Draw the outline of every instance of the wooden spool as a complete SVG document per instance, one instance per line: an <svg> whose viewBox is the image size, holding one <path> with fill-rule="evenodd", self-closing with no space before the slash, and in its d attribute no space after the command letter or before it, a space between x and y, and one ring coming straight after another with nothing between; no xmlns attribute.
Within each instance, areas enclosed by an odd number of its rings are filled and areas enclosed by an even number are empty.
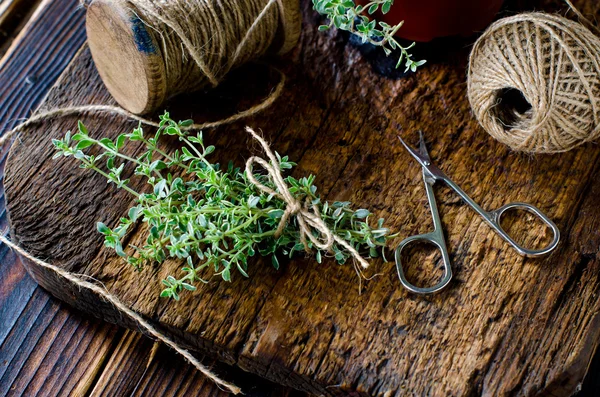
<svg viewBox="0 0 600 397"><path fill-rule="evenodd" d="M88 40L94 62L104 83L116 101L124 108L136 114L143 114L157 110L173 93L168 92L164 60L157 32L147 27L132 8L130 3L125 0L114 1L108 0L99 0L91 3L88 8L86 25ZM283 14L279 30L276 35L278 39L271 46L269 53L284 53L294 48L300 33L300 18L298 0L283 0Z"/></svg>

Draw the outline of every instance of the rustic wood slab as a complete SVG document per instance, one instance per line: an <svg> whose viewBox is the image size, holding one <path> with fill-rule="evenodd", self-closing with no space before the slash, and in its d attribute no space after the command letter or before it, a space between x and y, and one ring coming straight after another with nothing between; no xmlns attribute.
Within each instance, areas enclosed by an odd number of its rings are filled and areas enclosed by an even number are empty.
<svg viewBox="0 0 600 397"><path fill-rule="evenodd" d="M251 265L249 281L236 276L234 283L214 282L176 304L158 298L160 279L181 265L174 262L136 272L103 247L93 225L99 220L112 226L131 204L130 198L68 161L51 161L50 140L75 127L75 119L52 122L23 134L13 146L6 168L7 205L15 241L38 257L101 280L108 289L186 345L274 381L317 394L340 394L356 391L374 395L567 394L577 389L599 340L598 249L600 245L597 172L600 149L591 144L565 154L533 157L512 153L484 133L470 115L464 84L466 52L444 57L413 76L395 80L377 75L356 49L346 45L346 35L324 35L316 32L317 19L304 1L305 25L301 43L292 60L282 64L290 79L285 95L272 109L246 123L262 129L275 148L300 164L294 175L316 174L321 194L332 200L349 200L388 219L389 225L404 237L431 228L419 167L396 142L397 133L414 142L416 129L424 129L435 161L487 209L512 201L533 202L556 221L563 234L563 242L555 254L543 260L524 259L509 249L482 221L443 188L438 195L456 277L450 289L430 298L414 297L399 287L393 263L374 262L370 274L381 274L358 289L358 280L351 266L340 267L330 260L320 265L310 258L293 259L277 272L264 260ZM182 118L211 119L241 109L264 95L275 79L259 67L241 69L216 92L189 96L169 105L174 116ZM85 47L50 93L43 108L73 104L112 103L95 70ZM28 269L40 284L64 301L114 323L133 326L110 306L30 265ZM232 158L240 164L252 151L252 146L240 123L205 134L218 147L221 161ZM134 126L114 116L86 118L93 135L116 136ZM590 0L577 3L586 12L600 15L600 6ZM415 265L409 275L418 283L432 280ZM527 236L526 242L532 245L549 237L542 230ZM550 2L539 1L536 9L555 9ZM132 244L145 237L140 230L131 236Z"/></svg>
<svg viewBox="0 0 600 397"><path fill-rule="evenodd" d="M114 325L92 320L52 297L40 288L27 274L18 256L2 245L0 252L0 395L5 396L129 396L133 395L174 396L223 396L228 394L207 380L181 357L162 347L151 361L152 341L132 331L125 331ZM21 119L26 118L45 96L85 40L84 10L80 8L78 0L45 0L37 7L26 8L28 1L16 1L20 7L11 9L10 18L0 20L0 54L4 52L6 44L18 33L18 38L0 61L0 132L6 132ZM286 390L237 370L219 365L218 372L230 379L234 379L252 393L263 396L282 396L290 393ZM9 38L2 38L2 30L23 14L33 14L23 29L12 32ZM0 229L5 233L8 228L8 218L4 203L4 188L0 182ZM2 173L9 148L3 148L0 157L0 169Z"/></svg>
<svg viewBox="0 0 600 397"><path fill-rule="evenodd" d="M53 298L39 287L27 274L18 257L6 247L0 247L0 396L19 396L47 395L62 396L83 394L101 369L103 362L112 349L112 340L120 336L119 328L113 325L96 323ZM0 60L0 131L4 132L29 115L44 97L85 40L83 32L83 11L77 9L77 0L43 1L34 17L21 32L20 36L7 55ZM8 217L4 207L4 187L0 185L0 229L5 234L8 228ZM16 34L12 31L9 37L0 39L0 53L5 53L5 46ZM8 147L0 151L0 168L3 173ZM25 8L9 10L12 15L32 13ZM9 25L14 26L11 20L2 19L0 31Z"/></svg>

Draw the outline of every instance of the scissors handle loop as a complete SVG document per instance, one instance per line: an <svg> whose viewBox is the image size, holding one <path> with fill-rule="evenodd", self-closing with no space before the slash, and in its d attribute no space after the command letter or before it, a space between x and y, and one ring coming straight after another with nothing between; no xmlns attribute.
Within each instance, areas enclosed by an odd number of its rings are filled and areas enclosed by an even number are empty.
<svg viewBox="0 0 600 397"><path fill-rule="evenodd" d="M452 271L447 249L441 229L437 229L433 232L420 235L414 235L403 240L398 246L395 251L395 260L398 274L401 284L410 291L417 294L431 294L439 291L446 287L452 278ZM406 277L402 266L401 259L402 250L407 246L417 242L423 242L435 245L440 251L442 255L444 270L444 274L442 280L437 284L431 287L418 287L409 282Z"/></svg>
<svg viewBox="0 0 600 397"><path fill-rule="evenodd" d="M547 254L556 248L560 239L560 231L554 222L550 219L538 208L528 203L515 202L504 205L493 211L488 212L486 219L499 235L515 249L520 254L524 256L533 257L541 256ZM501 225L502 216L508 211L513 209L520 210L524 210L535 215L539 219L543 222L543 224L551 229L553 234L553 237L551 241L546 247L539 249L529 249L520 245L505 231Z"/></svg>

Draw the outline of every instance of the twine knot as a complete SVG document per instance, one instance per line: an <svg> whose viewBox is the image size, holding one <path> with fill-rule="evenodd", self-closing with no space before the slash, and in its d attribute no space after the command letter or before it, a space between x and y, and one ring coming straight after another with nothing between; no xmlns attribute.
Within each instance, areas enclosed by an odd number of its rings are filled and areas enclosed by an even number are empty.
<svg viewBox="0 0 600 397"><path fill-rule="evenodd" d="M280 171L280 162L264 139L250 127L246 127L246 131L252 135L261 145L270 162L258 156L253 156L246 161L246 176L258 189L268 194L278 197L286 203L286 207L275 232L275 237L279 237L288 223L291 215L296 217L299 229L301 241L306 251L310 252L308 240L318 249L333 252L333 244L337 243L342 246L360 263L363 268L368 268L369 264L348 242L333 233L321 217L318 205L306 197L303 203L292 195ZM271 189L257 180L253 173L253 167L256 162L266 170L277 190ZM317 232L315 237L313 230Z"/></svg>

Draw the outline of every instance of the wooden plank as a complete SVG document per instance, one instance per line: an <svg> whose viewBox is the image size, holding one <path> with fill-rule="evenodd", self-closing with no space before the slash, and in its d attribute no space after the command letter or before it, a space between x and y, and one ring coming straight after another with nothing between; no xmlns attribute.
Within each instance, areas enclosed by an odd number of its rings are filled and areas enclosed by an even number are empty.
<svg viewBox="0 0 600 397"><path fill-rule="evenodd" d="M23 28L34 12L42 0L4 0L0 2L0 57L5 53L10 46L17 35Z"/></svg>
<svg viewBox="0 0 600 397"><path fill-rule="evenodd" d="M0 395L54 395L58 396L81 395L89 389L106 358L114 348L113 341L119 334L118 328L104 323L94 323L60 303L41 290L27 274L19 259L5 247L0 247L0 347ZM0 131L5 132L21 119L27 117L46 94L64 68L75 54L85 39L82 10L76 11L79 3L75 0L59 0L42 4L36 15L23 30L19 40L14 44L9 55L0 61ZM4 234L8 225L3 186L0 186L0 227ZM4 169L7 147L0 154L0 170Z"/></svg>
<svg viewBox="0 0 600 397"><path fill-rule="evenodd" d="M316 19L305 3L305 33L294 64L283 65L291 77L287 92L272 110L250 122L261 127L279 152L288 153L300 164L296 174L316 173L322 193L332 199L349 199L391 219L391 225L405 235L426 231L429 217L417 167L401 148L393 145L397 132L393 122L401 124L404 137L419 127L429 132L433 158L487 208L517 199L535 203L556 220L566 239L557 253L545 260L520 259L477 218L443 190L438 193L457 277L453 289L427 300L409 295L398 287L392 264L377 263L373 271L386 275L370 282L359 296L353 269L328 262L318 267L310 258L291 261L279 272L257 262L251 270L251 279L212 284L176 305L157 300L158 280L178 267L136 273L101 248L101 240L92 230L96 219L114 223L129 203L125 195L108 188L94 176L75 170L73 164L47 161L52 154L48 141L74 126L74 119L52 123L23 136L13 149L7 174L11 219L17 241L36 255L100 279L116 294L190 346L275 381L316 393L331 394L356 391L377 395L425 394L430 395L564 394L577 388L598 342L598 205L595 178L600 150L592 145L561 155L531 158L512 153L483 133L470 116L464 90L464 68L450 61L434 64L416 75L395 82L374 74L361 56L342 41L315 32ZM70 103L111 102L85 51L72 65L46 102L47 107ZM238 124L206 135L229 154L238 152L237 161L248 156L247 139ZM41 283L71 304L91 311L102 307L107 318L118 322L120 318L96 301L73 300L76 289L50 281L33 268ZM104 116L88 122L94 134L118 134L124 131L102 129L108 123L119 127L123 121ZM231 86L249 93L256 87L245 85L247 68L219 93L236 99ZM212 96L185 98L206 106L206 111L192 113L201 120L217 114ZM190 115L181 103L171 105L174 114ZM584 9L599 13L599 6L589 1ZM257 78L257 86L269 79Z"/></svg>
<svg viewBox="0 0 600 397"><path fill-rule="evenodd" d="M204 396L225 394L215 385L208 382L174 353L161 349L149 370L145 371L152 344L150 340L130 331L125 333L115 326L88 319L59 303L38 287L27 274L18 257L2 246L0 250L0 341L0 395L30 396L39 395L57 396L104 395L119 396L152 389L158 392L152 395L195 395ZM0 131L6 131L32 110L47 93L56 78L84 41L83 12L78 11L78 1L43 2L7 56L0 61L0 104L5 112L0 122ZM262 395L269 396L273 390L283 397L288 391L245 375L247 390L257 389L252 384L259 384ZM8 225L4 204L4 188L2 192L0 230L6 230ZM47 36L46 32L56 27L56 20L65 22L57 36ZM114 382L116 378L129 380L129 384ZM6 155L5 150L0 165L3 171ZM39 51L47 55L41 58L33 56ZM20 85L30 89L19 90Z"/></svg>
<svg viewBox="0 0 600 397"><path fill-rule="evenodd" d="M153 348L153 342L138 333L126 331L90 394L93 397L122 395L133 396L153 396L174 397L179 396L222 397L230 395L217 387L203 376L192 366L188 364L179 356L162 345L151 355ZM220 366L216 363L211 366L222 376L229 380L234 381L243 388L246 394L252 395L280 397L291 396L299 397L305 395L299 392L295 392L230 367Z"/></svg>

